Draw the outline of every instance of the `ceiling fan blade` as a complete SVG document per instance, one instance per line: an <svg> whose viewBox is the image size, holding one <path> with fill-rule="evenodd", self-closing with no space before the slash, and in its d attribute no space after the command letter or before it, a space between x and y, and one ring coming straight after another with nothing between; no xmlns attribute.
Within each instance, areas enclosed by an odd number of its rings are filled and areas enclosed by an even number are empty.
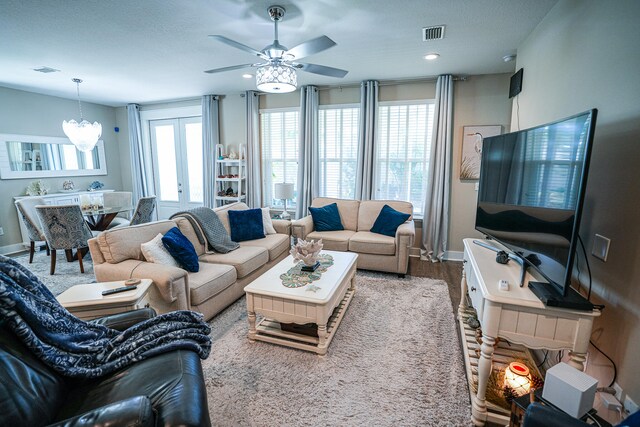
<svg viewBox="0 0 640 427"><path fill-rule="evenodd" d="M334 41L328 37L323 35L314 39L309 40L298 45L290 49L283 55L285 58L289 55L293 55L293 59L300 59L320 52L330 48L336 45Z"/></svg>
<svg viewBox="0 0 640 427"><path fill-rule="evenodd" d="M321 75L333 77L342 78L347 75L348 71L336 68L321 65L306 63L291 63L296 68L308 72Z"/></svg>
<svg viewBox="0 0 640 427"><path fill-rule="evenodd" d="M231 66L220 68L203 71L206 73L210 73L208 74L223 72L233 70L250 67L256 66L259 64L240 64L242 65Z"/></svg>
<svg viewBox="0 0 640 427"><path fill-rule="evenodd" d="M252 54L259 57L265 59L269 58L263 53L243 44L220 35L209 35L209 37L236 48Z"/></svg>

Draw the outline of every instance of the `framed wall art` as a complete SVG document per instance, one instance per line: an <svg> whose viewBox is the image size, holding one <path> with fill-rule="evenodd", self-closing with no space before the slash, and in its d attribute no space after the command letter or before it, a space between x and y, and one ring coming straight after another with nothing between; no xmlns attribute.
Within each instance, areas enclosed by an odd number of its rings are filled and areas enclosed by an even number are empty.
<svg viewBox="0 0 640 427"><path fill-rule="evenodd" d="M502 125L483 125L481 126L463 126L463 133L462 155L460 169L460 180L475 180L479 179L480 171L480 164L482 149L482 139L488 137L502 134Z"/></svg>

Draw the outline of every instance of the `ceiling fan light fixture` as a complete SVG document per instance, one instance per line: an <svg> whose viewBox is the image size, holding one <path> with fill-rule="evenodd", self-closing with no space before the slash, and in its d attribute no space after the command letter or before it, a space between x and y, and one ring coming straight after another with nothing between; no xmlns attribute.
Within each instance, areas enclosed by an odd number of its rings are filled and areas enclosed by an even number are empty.
<svg viewBox="0 0 640 427"><path fill-rule="evenodd" d="M64 132L72 143L74 144L79 151L86 152L90 151L95 147L102 132L102 125L96 121L93 124L82 118L82 112L79 91L79 85L82 81L81 79L75 78L71 80L77 85L77 92L80 116L80 120L79 124L76 120L65 121L64 119L62 126Z"/></svg>
<svg viewBox="0 0 640 427"><path fill-rule="evenodd" d="M256 73L256 85L259 90L269 93L285 93L294 91L297 87L297 74L295 69L291 66L280 64L271 64L258 67Z"/></svg>

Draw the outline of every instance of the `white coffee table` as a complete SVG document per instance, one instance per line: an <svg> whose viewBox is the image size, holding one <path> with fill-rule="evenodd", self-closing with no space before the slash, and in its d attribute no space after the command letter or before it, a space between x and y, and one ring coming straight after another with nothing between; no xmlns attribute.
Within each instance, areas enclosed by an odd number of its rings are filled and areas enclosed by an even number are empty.
<svg viewBox="0 0 640 427"><path fill-rule="evenodd" d="M283 285L280 276L295 265L290 255L244 288L246 294L249 328L248 339L261 341L283 345L324 355L332 339L355 292L355 277L357 261L357 254L348 252L321 251L332 256L334 264L324 272L319 280L311 283L318 288L315 292L308 289L310 285L297 288L288 288ZM265 317L256 325L256 313ZM294 325L314 324L318 327L299 327Z"/></svg>
<svg viewBox="0 0 640 427"><path fill-rule="evenodd" d="M105 296L101 294L103 290L118 288L125 286L123 281L106 282L77 285L73 286L57 296L58 301L70 312L82 320L89 320L100 317L128 311L149 306L148 302L147 293L152 283L152 279L142 279L135 289Z"/></svg>

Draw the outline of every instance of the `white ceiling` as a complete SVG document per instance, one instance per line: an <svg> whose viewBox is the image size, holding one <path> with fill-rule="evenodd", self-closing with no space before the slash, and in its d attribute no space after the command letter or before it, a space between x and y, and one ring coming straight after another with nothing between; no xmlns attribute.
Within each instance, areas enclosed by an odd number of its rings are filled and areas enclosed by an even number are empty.
<svg viewBox="0 0 640 427"><path fill-rule="evenodd" d="M467 75L514 72L515 62L503 63L502 56L513 53L558 0L221 0L0 0L0 86L68 98L76 97L73 77L82 78L81 96L84 101L116 106L132 102L143 103L199 97L204 94L227 94L256 88L253 80L242 79L243 69L217 74L204 74L203 70L253 62L251 55L208 38L207 34L220 34L260 50L273 41L273 24L265 13L268 6L275 3L284 6L287 12L279 27L281 44L290 47L324 34L333 39L338 45L303 61L350 70L343 80L298 72L299 84L335 85L355 83L368 79L388 80L409 79L442 74ZM436 41L422 42L421 27L446 24L445 39ZM43 75L32 70L45 65L62 71ZM433 50L441 55L437 61L426 61L422 57Z"/></svg>

